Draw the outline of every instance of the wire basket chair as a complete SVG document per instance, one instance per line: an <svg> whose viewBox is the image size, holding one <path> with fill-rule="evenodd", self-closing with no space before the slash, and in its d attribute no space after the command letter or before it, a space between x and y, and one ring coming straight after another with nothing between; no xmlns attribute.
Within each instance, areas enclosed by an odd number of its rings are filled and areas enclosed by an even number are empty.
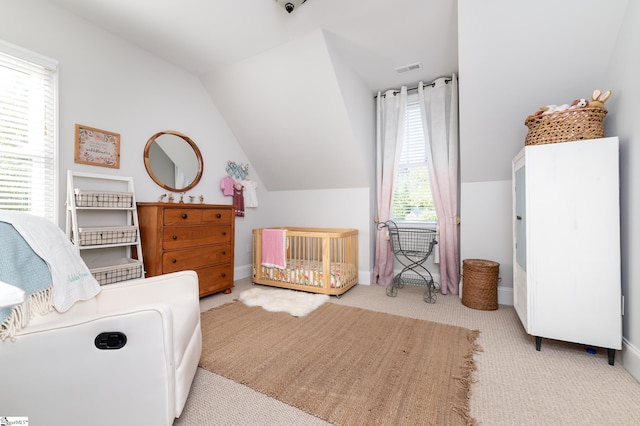
<svg viewBox="0 0 640 426"><path fill-rule="evenodd" d="M435 303L438 289L429 270L424 265L437 243L435 230L420 228L398 227L396 223L390 220L379 224L378 229L387 228L392 251L396 259L404 268L394 276L392 284L386 291L388 297L396 297L397 290L403 288L404 284L427 287L423 298L426 303Z"/></svg>

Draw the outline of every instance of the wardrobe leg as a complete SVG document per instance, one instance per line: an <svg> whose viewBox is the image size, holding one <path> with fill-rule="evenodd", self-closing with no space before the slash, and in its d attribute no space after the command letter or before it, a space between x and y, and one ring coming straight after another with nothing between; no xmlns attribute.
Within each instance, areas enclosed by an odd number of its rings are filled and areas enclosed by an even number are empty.
<svg viewBox="0 0 640 426"><path fill-rule="evenodd" d="M535 339L536 350L539 351L541 350L541 346L542 338L538 336L536 336Z"/></svg>
<svg viewBox="0 0 640 426"><path fill-rule="evenodd" d="M615 349L609 349L608 347L607 351L608 357L608 361L609 365L614 365L615 357Z"/></svg>

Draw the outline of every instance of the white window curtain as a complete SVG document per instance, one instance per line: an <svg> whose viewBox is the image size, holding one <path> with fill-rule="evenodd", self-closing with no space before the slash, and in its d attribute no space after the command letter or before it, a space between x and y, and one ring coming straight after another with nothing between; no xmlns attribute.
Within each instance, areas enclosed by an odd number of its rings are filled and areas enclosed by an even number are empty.
<svg viewBox="0 0 640 426"><path fill-rule="evenodd" d="M57 189L56 142L57 62L7 43L0 42L0 209L23 211L47 218L55 223L57 219L56 199Z"/></svg>
<svg viewBox="0 0 640 426"><path fill-rule="evenodd" d="M440 258L440 277L442 294L459 294L459 251L458 236L459 232L458 207L458 169L459 147L458 120L458 94L457 77L455 73L450 79L441 78L426 86L421 82L418 86L418 93L422 109L422 115L424 134L428 160L430 179L435 208L438 219L438 230L439 234L437 247Z"/></svg>
<svg viewBox="0 0 640 426"><path fill-rule="evenodd" d="M405 129L407 94L407 89L404 85L400 91L389 90L383 94L379 93L377 97L376 165L377 215L375 219L378 223L387 222L390 218L395 174L400 156ZM393 255L387 235L387 228L377 230L376 236L376 245L374 271L374 282L383 286L391 286L393 279Z"/></svg>

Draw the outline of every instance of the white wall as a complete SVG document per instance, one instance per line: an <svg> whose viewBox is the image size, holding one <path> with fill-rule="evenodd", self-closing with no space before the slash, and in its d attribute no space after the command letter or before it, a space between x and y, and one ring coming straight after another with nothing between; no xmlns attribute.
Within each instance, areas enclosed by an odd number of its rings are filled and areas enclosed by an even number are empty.
<svg viewBox="0 0 640 426"><path fill-rule="evenodd" d="M360 166L353 170L362 174L365 180L369 185L368 194L362 193L362 197L368 199L368 210L363 209L359 199L345 200L349 203L342 206L346 210L354 210L360 212L359 226L363 231L359 233L360 275L360 283L369 284L375 260L375 224L373 220L376 211L375 156L375 133L376 123L375 101L370 91L359 76L352 70L345 59L339 52L338 43L330 34L324 33L327 48L338 85L353 135L353 140L357 154L357 158L349 158L350 165L357 161Z"/></svg>
<svg viewBox="0 0 640 426"><path fill-rule="evenodd" d="M355 188L342 190L278 191L271 192L269 202L273 203L270 207L271 212L269 220L265 222L265 226L291 226L341 228L356 228L359 233L359 284L370 284L370 273L371 269L369 252L367 248L370 244L371 239L369 223L370 213L369 209L370 201L370 193L368 188Z"/></svg>
<svg viewBox="0 0 640 426"><path fill-rule="evenodd" d="M460 247L461 259L484 259L500 263L499 273L498 298L498 304L513 305L513 264L512 257L511 180L504 181L478 182L461 183L461 220L460 231L465 243ZM463 268L460 273L464 273Z"/></svg>
<svg viewBox="0 0 640 426"><path fill-rule="evenodd" d="M188 194L203 195L206 203L231 204L231 199L223 197L218 183L225 174L226 160L247 163L247 159L200 80L194 76L46 2L30 0L3 2L0 17L0 39L59 61L59 152L60 156L59 209L59 226L64 229L64 204L67 168L78 171L134 177L137 201L156 201L159 195L166 191L155 184L146 173L143 162L143 149L148 139L157 132L163 130L176 130L187 135L199 146L204 158L204 173L200 184ZM121 134L121 169L114 169L74 164L74 127L77 123ZM248 213L247 217L236 221L236 232L239 237L249 234L251 228L260 226L260 217L255 210ZM249 255L238 246L236 253L237 264L249 264L251 260ZM252 174L252 178L260 183L259 176ZM263 190L258 196L267 197Z"/></svg>
<svg viewBox="0 0 640 426"><path fill-rule="evenodd" d="M502 289L512 288L512 279L506 274L512 270L512 262L506 251L511 249L511 243L504 238L510 230L510 217L505 215L511 208L510 195L500 196L492 189L479 193L464 190L467 183L482 182L487 184L482 190L501 186L507 195L504 183L511 180L511 160L523 146L527 131L524 120L542 105L567 103L576 98L590 97L592 90L602 85L611 48L615 43L618 25L623 16L627 0L615 0L607 2L592 1L585 8L583 0L540 0L535 7L524 11L519 3L508 0L493 0L489 3L470 0L458 0L460 107L460 170L463 193L461 202L461 248L462 260L473 251L477 257L501 262ZM497 254L491 245L481 249L476 239L480 235L497 235L508 245ZM598 37L573 37L589 28L599 28L604 19L607 23L606 29L598 32ZM484 202L480 211L483 220L478 218L471 200ZM563 43L549 43L542 35L542 28L555 39L561 39ZM503 261L490 258L499 255Z"/></svg>
<svg viewBox="0 0 640 426"><path fill-rule="evenodd" d="M640 29L637 24L640 20L640 2L631 0L628 4L626 14L605 80L606 86L614 89L614 93L607 105L609 113L605 122L608 135L618 135L620 140L621 219L622 292L625 297L623 325L623 366L640 381L640 289L637 284L640 280L640 264L638 260L640 252L640 228L638 220L640 216L640 193L638 189L640 178L638 167L640 163L640 122L638 118L640 107L637 101L640 97L640 58L637 53L640 45Z"/></svg>
<svg viewBox="0 0 640 426"><path fill-rule="evenodd" d="M362 187L367 184L365 163L354 140L354 135L322 31L318 29L287 43L203 76L203 81L235 134L252 158L268 190L295 190Z"/></svg>
<svg viewBox="0 0 640 426"><path fill-rule="evenodd" d="M189 136L199 147L204 159L203 180L187 195L204 195L206 203L231 204L231 197L223 197L218 184L225 173L226 162L250 163L202 82L198 78L75 16L46 2L31 0L27 2L4 2L0 16L0 39L59 61L60 102L59 137L60 144L59 225L64 228L64 204L67 169L87 172L134 177L137 201L156 201L165 190L159 187L148 177L143 165L143 149L148 139L160 130L176 130ZM236 217L236 245L235 256L236 278L250 276L251 254L245 249L251 242L251 230L259 227L297 225L335 227L352 227L360 230L360 250L361 282L368 283L371 268L370 211L370 188L345 189L321 191L288 191L271 193L266 191L256 170L250 166L250 178L258 183L258 209L246 208L245 217ZM116 170L73 163L74 141L74 127L76 122L121 134L121 167ZM372 106L367 106L354 115L359 150L373 131ZM359 160L362 181L369 181L373 165L367 171L362 168L367 160ZM363 97L373 105L372 94L368 93ZM363 90L353 88L357 94ZM359 158L367 153L357 153Z"/></svg>
<svg viewBox="0 0 640 426"><path fill-rule="evenodd" d="M325 33L319 29L295 40L206 75L201 78L214 99L218 99L226 119L251 153L260 173L268 184L268 196L256 212L263 226L296 226L354 228L359 230L360 283L369 283L373 260L371 196L374 185L374 164L375 116L373 96L358 76L351 70L332 44L327 42ZM245 252L251 241L251 233L236 234L236 243ZM247 276L250 271L250 258L246 263L236 262L237 276Z"/></svg>
<svg viewBox="0 0 640 426"><path fill-rule="evenodd" d="M523 145L527 130L524 119L543 105L568 103L577 98L589 98L593 90L604 84L604 76L628 0L562 0L538 0L533 7L525 7L521 2L509 0L458 0L461 167L461 182L510 180L510 162Z"/></svg>

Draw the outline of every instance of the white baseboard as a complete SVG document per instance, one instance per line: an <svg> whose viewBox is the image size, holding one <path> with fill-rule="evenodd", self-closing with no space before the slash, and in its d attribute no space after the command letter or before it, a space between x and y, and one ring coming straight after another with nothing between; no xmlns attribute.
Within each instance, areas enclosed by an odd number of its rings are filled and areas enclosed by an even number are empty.
<svg viewBox="0 0 640 426"><path fill-rule="evenodd" d="M247 278L252 276L252 266L250 263L249 265L245 265L236 267L234 269L234 280L237 280Z"/></svg>
<svg viewBox="0 0 640 426"><path fill-rule="evenodd" d="M373 275L372 271L361 270L361 271L357 272L359 273L358 280L358 284L369 285L373 284Z"/></svg>
<svg viewBox="0 0 640 426"><path fill-rule="evenodd" d="M504 287L498 286L498 304L503 305L513 305L513 287ZM252 277L252 264L235 267L234 272L234 279L237 280ZM371 285L373 282L373 275L372 271L359 271L359 284L366 285ZM440 284L440 275L434 272L433 278L436 283ZM460 296L462 293L462 281L460 284Z"/></svg>
<svg viewBox="0 0 640 426"><path fill-rule="evenodd" d="M513 288L511 287L502 287L498 286L498 304L501 305L508 305L513 306Z"/></svg>
<svg viewBox="0 0 640 426"><path fill-rule="evenodd" d="M513 287L504 287L498 286L497 290L498 302L499 305L506 305L513 306ZM460 298L462 298L463 286L462 279L459 284L460 289L459 294Z"/></svg>
<svg viewBox="0 0 640 426"><path fill-rule="evenodd" d="M633 345L627 340L624 337L623 340L621 362L623 366L636 380L640 382L640 350Z"/></svg>

